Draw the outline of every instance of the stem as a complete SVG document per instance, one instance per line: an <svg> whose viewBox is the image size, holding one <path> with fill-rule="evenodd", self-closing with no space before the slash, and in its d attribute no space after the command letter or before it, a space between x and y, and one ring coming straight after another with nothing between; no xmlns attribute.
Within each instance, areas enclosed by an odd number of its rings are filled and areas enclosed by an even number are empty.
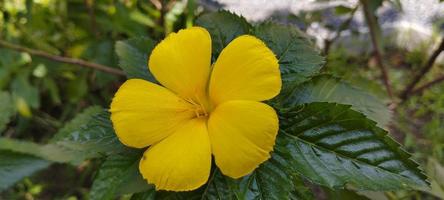
<svg viewBox="0 0 444 200"><path fill-rule="evenodd" d="M77 65L88 68L99 70L107 73L116 75L121 76L125 76L125 73L123 71L107 66L95 63L92 63L81 59L65 57L54 55L38 50L28 48L17 45L1 40L0 41L0 47L2 47L10 49L17 51L29 53L29 54L46 58L51 60L60 62L65 63Z"/></svg>
<svg viewBox="0 0 444 200"><path fill-rule="evenodd" d="M443 81L444 81L444 75L442 75L437 78L411 91L407 97L409 97L413 95L417 95L422 93L424 90L429 88Z"/></svg>
<svg viewBox="0 0 444 200"><path fill-rule="evenodd" d="M433 66L434 63L437 58L444 49L444 39L443 37L439 46L432 54L420 71L412 80L406 87L403 91L400 96L401 100L405 100L409 98L408 97L412 95L411 93L418 93L416 92L411 92L418 83ZM439 82L439 78L426 84L415 90L413 91L420 89L422 90L429 87L432 85L436 84L435 81ZM422 88L425 86L427 86L428 87ZM430 86L426 85L431 84Z"/></svg>
<svg viewBox="0 0 444 200"><path fill-rule="evenodd" d="M352 21L359 6L359 4L357 4L350 13L349 17L343 22L340 25L336 31L335 36L331 39L325 39L324 51L324 55L328 55L331 45L340 37L343 31L349 27Z"/></svg>
<svg viewBox="0 0 444 200"><path fill-rule="evenodd" d="M376 18L374 14L370 9L369 7L368 0L361 0L366 21L368 25L372 44L374 49L375 57L377 64L381 71L382 76L382 80L387 92L388 96L392 99L393 95L389 79L388 72L384 64L382 59L383 45L382 45L380 32L379 25Z"/></svg>

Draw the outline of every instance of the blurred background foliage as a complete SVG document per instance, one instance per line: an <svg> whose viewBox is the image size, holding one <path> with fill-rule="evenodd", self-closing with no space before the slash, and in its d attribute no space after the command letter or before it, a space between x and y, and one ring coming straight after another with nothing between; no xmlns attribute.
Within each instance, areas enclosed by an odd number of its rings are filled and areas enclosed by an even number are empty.
<svg viewBox="0 0 444 200"><path fill-rule="evenodd" d="M370 91L378 97L385 100L393 112L392 121L387 127L393 136L408 149L421 164L430 178L432 188L423 190L349 194L350 199L366 198L377 199L444 199L444 84L440 78L444 73L443 55L438 56L428 71L421 75L416 87L404 94L405 89L427 64L431 56L438 49L443 36L444 19L442 15L431 17L428 34L422 35L413 29L394 29L382 26L382 21L389 21L409 9L399 0L354 1L350 4L337 4L323 0L317 0L318 7L301 11L296 14L278 10L270 14L264 19L252 19L252 21L272 20L296 25L314 38L327 61L324 72L343 78L358 87ZM123 0L0 0L0 41L4 41L57 56L80 59L117 69L117 60L114 47L116 41L137 36L146 36L159 40L169 33L193 25L195 17L204 12L229 7L222 1L201 0L178 1L154 0L149 1ZM118 75L42 57L25 51L17 51L0 44L0 136L45 143L69 120L86 108L93 105L108 106L114 93L125 78ZM87 195L100 160L91 160L77 167L55 164L1 192L0 199L86 199ZM333 199L338 197L337 193L321 188L312 188L318 199ZM294 6L298 7L298 1L292 1ZM424 84L428 87L418 91ZM391 91L391 96L387 91L388 87ZM434 5L440 5L437 0ZM381 64L386 71L381 70ZM380 78L386 73L386 78Z"/></svg>

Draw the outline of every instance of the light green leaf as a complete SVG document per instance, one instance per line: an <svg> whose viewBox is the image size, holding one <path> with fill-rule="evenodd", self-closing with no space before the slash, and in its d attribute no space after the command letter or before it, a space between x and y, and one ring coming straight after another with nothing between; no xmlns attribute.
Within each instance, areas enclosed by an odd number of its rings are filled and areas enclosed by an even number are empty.
<svg viewBox="0 0 444 200"><path fill-rule="evenodd" d="M29 155L7 151L0 150L0 191L1 191L11 186L18 181L19 181L25 177L32 175L35 172L45 168L49 166L50 162Z"/></svg>
<svg viewBox="0 0 444 200"><path fill-rule="evenodd" d="M270 22L266 22L254 28L253 33L255 35L266 43L268 47L272 49L279 61L282 78L284 84L292 82L293 83L299 83L314 75L316 75L325 63L324 58L320 54L313 43L309 40L307 36L294 26L289 26L277 24Z"/></svg>
<svg viewBox="0 0 444 200"><path fill-rule="evenodd" d="M201 15L196 21L196 25L206 28L210 32L212 41L212 52L213 62L216 59L224 47L228 45L232 40L241 35L248 34L251 26L244 18L236 15L227 11L221 11Z"/></svg>
<svg viewBox="0 0 444 200"><path fill-rule="evenodd" d="M138 78L143 79L154 82L155 80L153 76L148 69L148 59L151 52L156 44L156 42L149 38L145 37L141 37L137 38L133 38L128 40L116 42L115 49L117 55L119 59L119 65L124 71L127 75L128 79L133 78Z"/></svg>
<svg viewBox="0 0 444 200"><path fill-rule="evenodd" d="M12 99L9 93L5 92L0 92L0 133L2 132L8 123L9 123L10 119L14 113L14 105L12 101Z"/></svg>
<svg viewBox="0 0 444 200"><path fill-rule="evenodd" d="M97 175L94 180L91 190L90 195L90 200L101 200L114 199L121 187L130 184L129 180L135 176L141 177L138 170L138 165L140 160L142 156L142 152L138 150L133 151L126 151L125 153L113 155L108 157L102 165ZM143 190L147 190L153 188L145 182L142 183ZM141 192L136 190L131 192Z"/></svg>
<svg viewBox="0 0 444 200"><path fill-rule="evenodd" d="M282 107L291 107L302 104L314 102L328 102L352 105L352 109L356 110L363 113L369 118L377 122L382 127L388 124L391 118L391 112L380 98L378 98L364 91L358 89L338 79L328 75L315 76L310 80L299 85L287 96L282 96L280 102Z"/></svg>
<svg viewBox="0 0 444 200"><path fill-rule="evenodd" d="M35 156L49 161L63 163L70 163L76 165L81 163L85 158L83 154L63 147L55 144L49 144L43 145L32 142L14 139L8 138L0 137L0 150L8 150L16 153L20 153Z"/></svg>
<svg viewBox="0 0 444 200"><path fill-rule="evenodd" d="M373 190L387 190L402 189L428 185L425 175L418 168L418 164L411 160L409 154L400 148L399 144L387 136L387 132L376 126L376 123L368 119L362 114L351 109L350 106L331 103L312 103L298 106L280 111L281 131L275 149L276 153L280 155L290 162L289 169L305 177L315 183L337 189L343 188L348 184L358 189Z"/></svg>

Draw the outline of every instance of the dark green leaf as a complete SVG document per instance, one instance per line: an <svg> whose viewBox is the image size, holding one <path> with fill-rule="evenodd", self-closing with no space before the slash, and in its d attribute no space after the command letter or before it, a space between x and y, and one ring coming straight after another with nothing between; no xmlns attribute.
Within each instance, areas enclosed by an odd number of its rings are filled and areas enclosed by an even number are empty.
<svg viewBox="0 0 444 200"><path fill-rule="evenodd" d="M352 105L352 108L365 114L369 118L377 122L381 126L385 126L390 122L391 116L391 112L380 99L375 97L364 91L358 89L338 79L328 75L321 75L299 85L287 96L282 97L281 103L283 107L291 107L302 104L314 102L328 102Z"/></svg>
<svg viewBox="0 0 444 200"><path fill-rule="evenodd" d="M328 191L328 195L330 200L370 200L370 199L355 192L350 190L345 190L326 190Z"/></svg>
<svg viewBox="0 0 444 200"><path fill-rule="evenodd" d="M250 175L237 180L236 180L223 176L218 169L213 173L207 185L202 197L204 199L258 199L269 200L292 199L311 199L303 190L305 187L300 179L288 173L286 170L289 164L284 158L277 154L273 154L273 157L258 168Z"/></svg>
<svg viewBox="0 0 444 200"><path fill-rule="evenodd" d="M384 0L364 0L367 1L369 4L369 8L372 13L375 13L378 8L382 6Z"/></svg>
<svg viewBox="0 0 444 200"><path fill-rule="evenodd" d="M407 188L427 185L426 178L418 167L418 164L411 160L409 154L400 148L399 144L387 136L387 132L376 126L376 123L368 119L362 114L351 109L350 106L331 103L311 103L280 111L281 132L279 136L275 151L290 162L293 170L315 183L334 188L342 188L347 184L359 189L374 190L389 190Z"/></svg>
<svg viewBox="0 0 444 200"><path fill-rule="evenodd" d="M298 83L306 80L307 78L317 74L324 64L324 59L314 45L308 38L307 36L294 26L281 25L269 22L267 22L255 27L253 33L267 44L267 46L273 50L279 61L282 76L282 80L287 83L292 82Z"/></svg>
<svg viewBox="0 0 444 200"><path fill-rule="evenodd" d="M51 163L49 162L29 155L7 151L0 150L0 191L4 190L23 178L32 174L37 171L46 168Z"/></svg>
<svg viewBox="0 0 444 200"><path fill-rule="evenodd" d="M10 119L14 113L14 108L11 96L9 93L5 92L0 92L0 133L2 132L8 123L9 123Z"/></svg>
<svg viewBox="0 0 444 200"><path fill-rule="evenodd" d="M101 113L91 118L87 124L71 131L69 134L61 133L62 137L59 138L52 143L43 145L30 142L7 138L0 138L0 150L8 150L31 155L51 161L63 163L70 163L76 165L87 159L108 155L119 153L129 149L119 142L114 132L110 119L110 114L106 111L102 111ZM69 126L61 131L68 131L72 125L77 123L76 120L68 125ZM83 121L83 119L77 121Z"/></svg>
<svg viewBox="0 0 444 200"><path fill-rule="evenodd" d="M82 113L76 115L75 118L70 121L63 126L54 136L51 140L53 141L53 142L62 140L68 137L70 137L70 134L79 130L79 127L85 126L93 117L103 111L103 110L104 109L99 106L92 106L82 111Z"/></svg>
<svg viewBox="0 0 444 200"><path fill-rule="evenodd" d="M84 158L90 158L107 155L118 153L126 150L127 149L124 145L120 143L115 133L110 120L110 113L102 110L103 111L93 117L89 121L85 126L81 126L76 130L72 130L67 136L62 139L57 141L56 144L63 147L76 152L83 155Z"/></svg>
<svg viewBox="0 0 444 200"><path fill-rule="evenodd" d="M155 80L153 76L149 71L148 66L148 58L156 43L152 39L145 37L141 37L139 38L135 38L123 41L116 42L115 49L117 55L119 59L119 65L126 73L128 78L138 78L143 79L154 82Z"/></svg>
<svg viewBox="0 0 444 200"><path fill-rule="evenodd" d="M248 34L251 26L245 19L234 14L226 11L220 11L218 12L205 14L199 17L196 21L196 25L206 28L210 32L212 41L212 49L213 61L215 60L225 46L237 37L244 34Z"/></svg>
<svg viewBox="0 0 444 200"><path fill-rule="evenodd" d="M120 154L113 155L108 157L102 165L95 179L94 180L90 194L90 200L101 200L114 199L120 187L126 185L130 183L128 178L132 178L134 174L141 177L138 170L138 165L140 160L142 156L142 152L138 150L128 151L124 153ZM145 181L142 186L144 186L144 190L147 190L151 188Z"/></svg>
<svg viewBox="0 0 444 200"><path fill-rule="evenodd" d="M138 193L132 195L130 200L155 200L156 191L154 189L150 189L149 191Z"/></svg>

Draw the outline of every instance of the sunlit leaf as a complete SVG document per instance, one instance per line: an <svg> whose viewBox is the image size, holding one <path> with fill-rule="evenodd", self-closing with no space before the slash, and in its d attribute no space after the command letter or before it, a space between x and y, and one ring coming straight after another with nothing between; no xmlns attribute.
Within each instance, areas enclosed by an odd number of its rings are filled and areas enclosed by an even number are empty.
<svg viewBox="0 0 444 200"><path fill-rule="evenodd" d="M302 105L280 111L281 130L275 150L280 155L285 158L291 163L290 167L296 173L300 174L315 183L337 189L342 188L347 184L359 189L374 190L386 190L403 189L428 185L426 178L422 171L418 168L418 164L411 160L409 154L400 148L399 144L387 136L387 132L376 126L376 123L368 119L364 115L350 109L350 106L328 103L313 103Z"/></svg>
<svg viewBox="0 0 444 200"><path fill-rule="evenodd" d="M299 85L291 92L289 92L287 96L283 96L281 101L282 107L291 107L302 104L314 102L328 102L352 105L352 109L356 110L363 113L369 118L377 122L382 127L388 124L391 118L391 112L381 99L374 96L349 84L344 82L337 78L327 75L320 75L322 76L317 76Z"/></svg>

